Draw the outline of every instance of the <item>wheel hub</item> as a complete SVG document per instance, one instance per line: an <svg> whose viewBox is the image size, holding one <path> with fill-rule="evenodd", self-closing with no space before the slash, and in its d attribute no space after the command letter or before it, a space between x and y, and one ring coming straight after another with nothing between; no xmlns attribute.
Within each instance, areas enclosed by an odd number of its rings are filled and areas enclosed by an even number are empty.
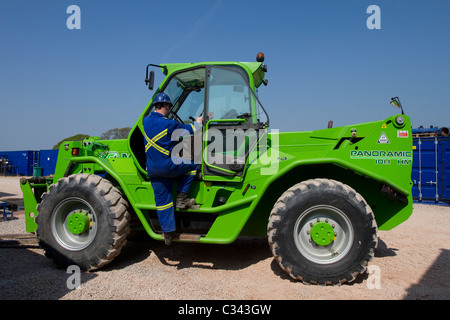
<svg viewBox="0 0 450 320"><path fill-rule="evenodd" d="M67 227L70 232L74 234L81 234L87 231L90 225L90 219L86 211L80 210L79 211L73 212L70 214L67 220Z"/></svg>
<svg viewBox="0 0 450 320"><path fill-rule="evenodd" d="M316 244L320 245L325 246L329 244L335 240L335 233L333 227L329 224L325 222L317 222L315 223L314 223L310 231L311 238Z"/></svg>
<svg viewBox="0 0 450 320"><path fill-rule="evenodd" d="M330 264L341 260L351 248L353 243L354 233L352 225L349 219L341 210L336 207L328 205L316 205L306 210L300 214L293 229L293 233L295 244L300 253L307 259L315 263L322 264Z"/></svg>

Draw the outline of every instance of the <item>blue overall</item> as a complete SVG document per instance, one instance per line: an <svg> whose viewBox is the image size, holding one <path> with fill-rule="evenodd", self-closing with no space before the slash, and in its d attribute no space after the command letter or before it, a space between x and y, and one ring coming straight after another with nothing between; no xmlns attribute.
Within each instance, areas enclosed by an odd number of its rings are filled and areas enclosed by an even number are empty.
<svg viewBox="0 0 450 320"><path fill-rule="evenodd" d="M143 120L145 147L147 160L146 164L148 173L155 197L156 208L162 232L166 233L174 231L176 229L172 191L174 179L179 179L177 190L178 193L182 192L187 193L195 177L197 170L197 165L193 163L185 163L178 161L174 162L171 156L172 149L178 143L171 139L173 132L178 129L180 132L186 130L191 134L195 133L201 126L197 123L184 125L172 120L168 119L161 114L156 112L150 112L152 113Z"/></svg>

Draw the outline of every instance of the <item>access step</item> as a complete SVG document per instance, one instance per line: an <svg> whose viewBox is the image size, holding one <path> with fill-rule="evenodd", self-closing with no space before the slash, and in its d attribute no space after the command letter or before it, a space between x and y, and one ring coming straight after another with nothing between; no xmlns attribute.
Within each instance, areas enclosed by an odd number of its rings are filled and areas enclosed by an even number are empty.
<svg viewBox="0 0 450 320"><path fill-rule="evenodd" d="M202 235L196 234L182 233L184 234L176 234L172 235L172 239L184 242L199 242ZM164 235L163 233L161 239L164 240Z"/></svg>

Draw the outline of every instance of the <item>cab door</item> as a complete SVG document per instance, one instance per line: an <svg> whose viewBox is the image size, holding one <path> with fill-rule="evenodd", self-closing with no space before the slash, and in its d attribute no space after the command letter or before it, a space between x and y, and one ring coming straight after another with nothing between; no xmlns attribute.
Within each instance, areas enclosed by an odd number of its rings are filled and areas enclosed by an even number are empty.
<svg viewBox="0 0 450 320"><path fill-rule="evenodd" d="M205 181L242 181L251 151L255 148L259 137L265 128L258 117L263 110L249 84L248 74L240 66L207 66L206 71L205 110L204 117L205 125L203 135L203 152L202 175Z"/></svg>

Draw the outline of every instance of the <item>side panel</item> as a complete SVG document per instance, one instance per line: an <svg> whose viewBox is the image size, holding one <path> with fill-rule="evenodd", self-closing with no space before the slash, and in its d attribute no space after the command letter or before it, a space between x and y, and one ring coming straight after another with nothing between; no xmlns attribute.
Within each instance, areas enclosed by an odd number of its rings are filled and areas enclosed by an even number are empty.
<svg viewBox="0 0 450 320"><path fill-rule="evenodd" d="M411 174L413 158L411 125L409 117L396 115L385 120L366 125L355 125L351 130L355 137L347 146L343 143L326 154L330 158L336 157L337 164L342 161L345 167L360 175L362 179L369 179L377 183L379 190L368 188L366 193L364 183L358 192L367 194L366 198L374 203L373 210L380 230L390 230L408 219L412 213L412 185ZM398 124L396 120L399 116L403 121ZM369 132L363 132L368 128ZM384 187L389 189L380 190Z"/></svg>
<svg viewBox="0 0 450 320"><path fill-rule="evenodd" d="M412 213L411 173L412 163L412 137L409 117L404 116L404 123L400 125L395 124L396 115L382 121L308 132L279 133L279 143L278 170L276 174L263 180L262 176L258 177L257 170L254 175L248 175L244 184L248 183L255 186L258 191L258 201L267 196L266 191L273 192L271 185L276 182L279 190L285 191L294 184L312 178L327 178L339 180L350 185L366 199L373 210L380 230L390 230L407 220ZM247 224L247 229L251 226Z"/></svg>
<svg viewBox="0 0 450 320"><path fill-rule="evenodd" d="M442 179L442 195L441 197L446 200L450 203L450 139L444 139L441 141L442 145L441 147L442 153L442 160L441 158L442 166L442 170L443 174Z"/></svg>

